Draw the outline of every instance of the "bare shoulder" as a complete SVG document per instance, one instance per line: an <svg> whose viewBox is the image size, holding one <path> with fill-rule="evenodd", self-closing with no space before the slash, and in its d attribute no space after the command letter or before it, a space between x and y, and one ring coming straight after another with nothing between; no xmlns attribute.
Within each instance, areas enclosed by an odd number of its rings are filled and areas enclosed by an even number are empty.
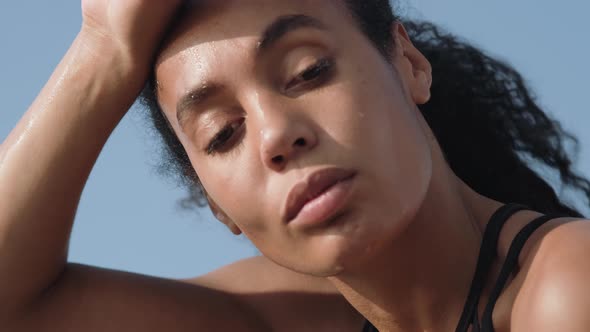
<svg viewBox="0 0 590 332"><path fill-rule="evenodd" d="M590 220L577 220L558 224L546 232L527 256L526 261L527 268L522 277L523 281L513 306L511 322L511 331L590 331L590 317L589 313L590 301Z"/></svg>
<svg viewBox="0 0 590 332"><path fill-rule="evenodd" d="M186 282L237 295L239 299L251 307L268 323L272 330L281 331L301 331L305 330L330 331L360 331L364 322L362 317L338 292L327 280L298 273L282 267L262 256L258 256L242 260L196 278L184 280Z"/></svg>

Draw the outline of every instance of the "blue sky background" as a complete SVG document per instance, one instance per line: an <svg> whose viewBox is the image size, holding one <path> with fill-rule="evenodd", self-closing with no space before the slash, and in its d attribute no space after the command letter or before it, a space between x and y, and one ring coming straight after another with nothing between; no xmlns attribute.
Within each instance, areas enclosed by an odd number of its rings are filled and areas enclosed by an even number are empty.
<svg viewBox="0 0 590 332"><path fill-rule="evenodd" d="M174 278L196 276L241 258L257 254L255 249L244 237L235 237L219 223L213 220L208 211L186 212L179 210L176 203L185 193L171 181L158 176L155 166L158 160L158 144L148 131L142 109L134 108L125 118L113 134L100 157L84 191L78 212L70 247L70 260L94 265ZM537 95L540 103L569 130L578 136L582 144L577 168L586 175L590 175L590 133L587 129L590 119L588 108L590 65L590 22L587 18L590 6L588 1L510 0L481 1L465 0L403 0L399 6L401 14L433 21L466 38L512 64L522 72ZM75 36L80 26L80 5L78 0L28 1L0 1L0 101L0 140L4 139L38 93ZM585 202L578 199L579 207Z"/></svg>

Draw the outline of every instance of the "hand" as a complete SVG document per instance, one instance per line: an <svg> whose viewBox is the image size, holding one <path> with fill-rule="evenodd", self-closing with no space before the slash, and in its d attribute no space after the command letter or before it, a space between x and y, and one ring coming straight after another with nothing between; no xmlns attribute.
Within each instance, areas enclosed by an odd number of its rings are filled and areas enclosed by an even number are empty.
<svg viewBox="0 0 590 332"><path fill-rule="evenodd" d="M129 60L131 64L142 67L148 66L165 31L175 13L181 4L183 0L82 0L82 8L83 20L82 31L92 36L92 43L101 50L108 49L120 52L123 57Z"/></svg>

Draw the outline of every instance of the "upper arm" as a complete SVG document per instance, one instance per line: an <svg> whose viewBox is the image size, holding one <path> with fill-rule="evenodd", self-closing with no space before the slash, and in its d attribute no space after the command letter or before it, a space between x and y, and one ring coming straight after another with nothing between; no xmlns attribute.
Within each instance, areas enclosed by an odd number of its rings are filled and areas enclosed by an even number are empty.
<svg viewBox="0 0 590 332"><path fill-rule="evenodd" d="M235 294L245 303L256 311L272 331L294 331L357 332L362 330L365 320L346 300L328 280L301 274L282 267L261 256L240 261L190 281L212 288Z"/></svg>
<svg viewBox="0 0 590 332"><path fill-rule="evenodd" d="M556 228L546 235L535 253L519 294L516 299L514 304L511 325L513 331L568 331L575 332L590 331L590 222L584 220L567 223Z"/></svg>
<svg viewBox="0 0 590 332"><path fill-rule="evenodd" d="M189 284L182 282L73 264L69 264L58 282L39 299L32 303L13 325L12 331L162 331L263 331L267 330L257 313L232 294L202 286Z"/></svg>

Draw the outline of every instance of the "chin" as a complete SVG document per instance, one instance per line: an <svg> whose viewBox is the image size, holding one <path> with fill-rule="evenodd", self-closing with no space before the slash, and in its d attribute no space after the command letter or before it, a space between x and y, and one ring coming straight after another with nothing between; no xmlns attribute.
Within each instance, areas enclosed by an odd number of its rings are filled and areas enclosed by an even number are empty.
<svg viewBox="0 0 590 332"><path fill-rule="evenodd" d="M336 232L315 237L310 243L311 247L307 256L301 260L306 262L305 266L301 266L301 272L319 277L332 277L340 275L349 271L351 272L360 268L367 262L370 261L380 243L383 243L388 236L382 232L374 230L370 225L359 221L359 223L354 225L347 225L346 230L341 232Z"/></svg>
<svg viewBox="0 0 590 332"><path fill-rule="evenodd" d="M324 234L313 239L311 243L311 252L308 256L305 273L320 277L333 277L348 273L356 273L364 271L366 267L373 262L387 250L396 239L403 235L405 230L413 218L413 214L401 214L394 218L386 218L372 214L363 213L361 217L353 216L330 234Z"/></svg>
<svg viewBox="0 0 590 332"><path fill-rule="evenodd" d="M359 255L359 252L351 242L346 239L333 236L327 238L321 239L315 238L303 253L300 251L298 255L292 256L285 261L284 257L275 259L271 257L266 256L276 263L286 268L296 272L316 277L334 277L346 272L349 266L353 266L363 255Z"/></svg>

